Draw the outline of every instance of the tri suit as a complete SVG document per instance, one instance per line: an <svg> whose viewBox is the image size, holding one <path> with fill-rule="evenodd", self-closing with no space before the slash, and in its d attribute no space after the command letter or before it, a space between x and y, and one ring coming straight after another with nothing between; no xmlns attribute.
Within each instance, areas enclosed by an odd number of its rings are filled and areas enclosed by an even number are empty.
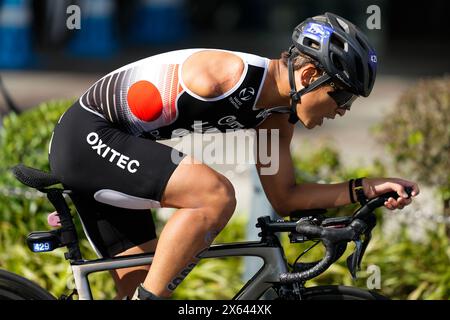
<svg viewBox="0 0 450 320"><path fill-rule="evenodd" d="M261 92L269 64L269 59L250 54L231 52L242 59L244 66L242 76L233 88L220 96L212 98L203 98L190 91L183 82L181 75L184 61L196 52L209 49L189 49L169 52L143 59L120 68L108 74L96 82L63 114L55 127L49 149L49 158L51 170L67 188L74 190L71 196L89 240L99 256L113 256L129 248L156 238L154 223L149 209L160 207L160 202L167 183L179 162L185 155L174 149L156 141L185 135L191 132L203 133L254 128L264 121L270 114L270 110L256 108L256 102Z"/></svg>

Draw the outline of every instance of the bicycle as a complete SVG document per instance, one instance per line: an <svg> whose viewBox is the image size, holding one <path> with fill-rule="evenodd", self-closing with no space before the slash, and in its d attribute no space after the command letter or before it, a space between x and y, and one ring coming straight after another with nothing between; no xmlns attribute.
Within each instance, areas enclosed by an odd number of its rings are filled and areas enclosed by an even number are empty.
<svg viewBox="0 0 450 320"><path fill-rule="evenodd" d="M356 272L360 267L363 256L371 238L371 231L376 225L375 209L382 206L389 197L398 197L394 191L370 200L351 216L335 217L326 217L324 209L299 211L292 215L289 220L272 220L267 216L258 218L257 227L261 228L260 241L254 241L213 245L198 256L202 259L242 256L253 256L263 259L263 266L242 288L233 299L238 300L340 300L345 299L382 300L389 299L375 292L352 287L331 285L325 286L305 287L305 282L323 273L345 253L348 243L354 241L356 245L355 250L347 259L347 265L353 277L356 277ZM150 253L92 260L84 260L81 254L73 217L64 196L72 194L72 190L50 187L61 182L52 174L19 164L12 169L14 176L21 182L44 193L55 208L60 221L61 228L55 230L32 232L27 236L27 244L33 252L46 252L63 247L67 247L64 257L70 262L75 284L72 294L59 297L60 300L73 299L74 294L81 300L93 300L88 278L88 274L126 267L148 265L152 263L154 253ZM0 270L0 300L12 300L30 299L55 300L55 296L31 281L7 271ZM324 257L319 261L303 263L295 261L290 270L277 234L281 232L288 232L291 243L300 243L308 241L322 242L326 248ZM411 196L412 189L407 188L407 193Z"/></svg>

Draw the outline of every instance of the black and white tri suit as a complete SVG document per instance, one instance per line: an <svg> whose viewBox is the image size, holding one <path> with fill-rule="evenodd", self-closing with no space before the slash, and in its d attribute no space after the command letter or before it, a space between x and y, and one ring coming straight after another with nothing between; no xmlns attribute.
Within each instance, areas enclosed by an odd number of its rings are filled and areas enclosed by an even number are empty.
<svg viewBox="0 0 450 320"><path fill-rule="evenodd" d="M240 79L232 89L220 96L212 98L203 98L190 91L182 81L181 73L184 61L193 54L205 49L190 49L164 53L140 60L113 71L96 82L63 114L54 130L49 149L49 159L52 172L74 193L71 197L78 211L91 244L100 256L112 256L129 248L155 238L154 224L149 209L159 207L166 184L178 163L172 159L182 160L184 154L156 141L185 135L191 132L211 132L255 128L270 115L270 111L256 108L255 104L261 92L269 63L269 59L246 53L232 52L244 61L244 70Z"/></svg>

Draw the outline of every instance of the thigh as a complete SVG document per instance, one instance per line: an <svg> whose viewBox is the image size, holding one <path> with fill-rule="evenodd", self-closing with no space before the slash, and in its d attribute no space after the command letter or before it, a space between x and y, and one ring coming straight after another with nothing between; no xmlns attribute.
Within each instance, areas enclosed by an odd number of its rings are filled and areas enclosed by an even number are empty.
<svg viewBox="0 0 450 320"><path fill-rule="evenodd" d="M61 118L54 131L49 151L49 160L52 173L59 178L65 187L74 192L70 195L82 221L85 231L93 246L101 256L112 256L155 238L155 229L150 208L160 207L160 201L168 180L184 155L169 147L150 140L133 136L119 130L106 120L84 109L76 103Z"/></svg>
<svg viewBox="0 0 450 320"><path fill-rule="evenodd" d="M186 156L182 160L172 174L169 179L162 197L161 204L163 207L182 208L197 208L209 203L213 203L220 197L226 194L234 198L234 188L231 182L225 176L203 163L190 156Z"/></svg>
<svg viewBox="0 0 450 320"><path fill-rule="evenodd" d="M148 139L140 138L124 132L116 128L108 121L82 108L79 104L74 104L63 116L54 131L49 154L49 160L52 173L56 176L68 187L75 190L80 190L84 193L94 194L100 202L120 206L122 201L126 201L127 197L132 200L127 203L134 203L133 209L140 209L158 206L168 180L184 155L173 148ZM129 208L126 202L122 207Z"/></svg>

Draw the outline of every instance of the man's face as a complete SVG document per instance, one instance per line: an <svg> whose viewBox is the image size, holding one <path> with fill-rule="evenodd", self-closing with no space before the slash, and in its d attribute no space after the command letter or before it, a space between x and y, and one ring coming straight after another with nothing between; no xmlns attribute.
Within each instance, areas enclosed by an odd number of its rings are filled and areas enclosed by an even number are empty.
<svg viewBox="0 0 450 320"><path fill-rule="evenodd" d="M301 103L297 104L297 114L300 120L306 128L310 129L322 125L324 118L334 119L338 115L343 116L347 111L343 108L338 108L336 101L327 93L336 90L329 85L324 85L302 96Z"/></svg>
<svg viewBox="0 0 450 320"><path fill-rule="evenodd" d="M301 97L301 102L297 104L297 115L305 127L309 129L322 125L325 118L334 119L338 115L343 116L357 97L344 90L333 82L330 82L320 86L312 91L305 94ZM314 73L314 77L308 77L307 73L302 74L307 77L307 81L300 79L301 75L301 72L296 72L295 75L297 85L302 84L306 85L310 84L317 79L317 73Z"/></svg>

